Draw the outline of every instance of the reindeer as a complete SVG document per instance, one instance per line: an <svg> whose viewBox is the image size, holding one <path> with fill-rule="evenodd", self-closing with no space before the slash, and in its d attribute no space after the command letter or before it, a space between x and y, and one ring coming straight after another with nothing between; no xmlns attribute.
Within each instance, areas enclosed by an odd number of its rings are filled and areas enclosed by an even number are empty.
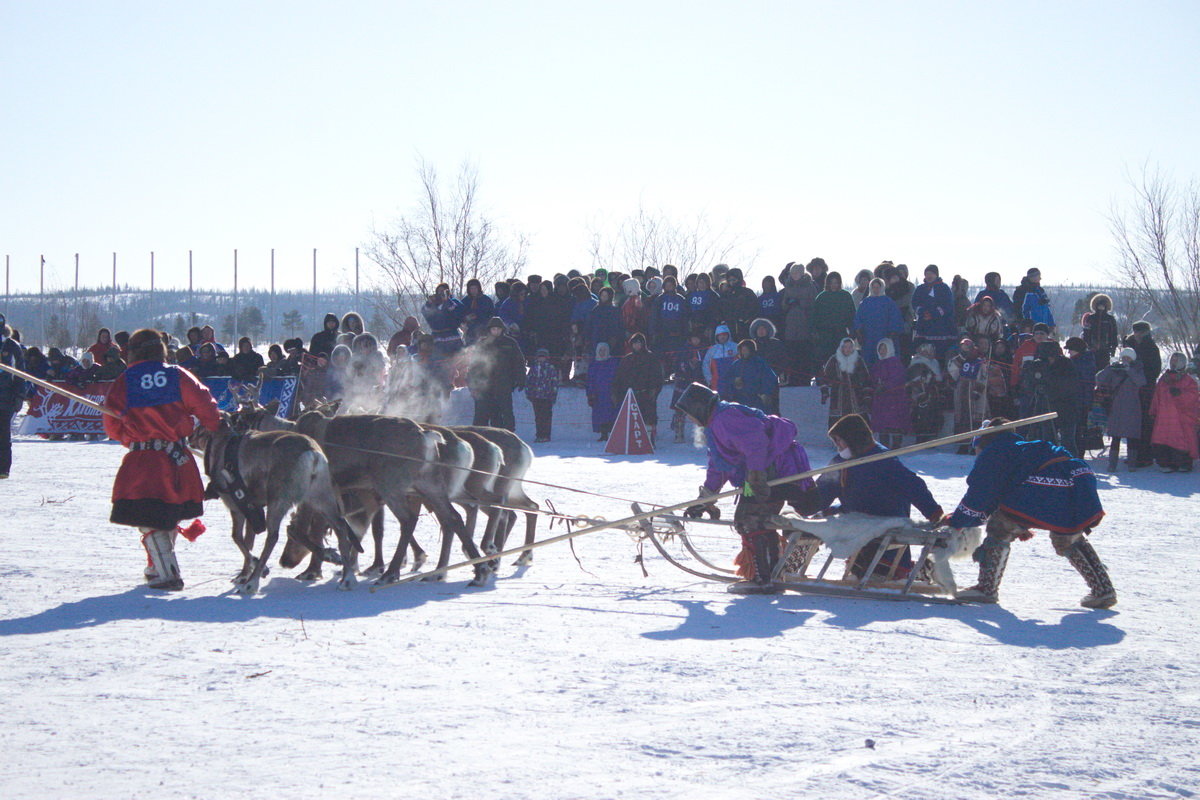
<svg viewBox="0 0 1200 800"><path fill-rule="evenodd" d="M499 504L512 508L526 509L526 545L532 544L535 538L538 504L529 498L524 490L522 480L533 462L533 451L518 435L505 429L485 426L460 426L453 429L459 432L470 432L482 436L500 448L503 456L503 464L494 486L494 493L500 496ZM489 554L503 551L509 534L516 521L516 511L492 508L484 510L488 520L480 547ZM514 563L525 566L532 562L532 550L525 550ZM476 516L468 509L468 530L473 531Z"/></svg>
<svg viewBox="0 0 1200 800"><path fill-rule="evenodd" d="M237 434L224 425L216 434L199 428L192 438L192 445L203 448L205 469L233 518L232 538L244 557L242 570L234 580L235 590L246 595L256 594L284 518L294 506L318 516L336 531L343 570L338 588L349 590L355 583L353 568L358 542L343 517L330 475L329 464L319 445L308 436L285 431ZM267 535L259 558L252 553L257 526L252 524L247 531L247 513L246 509L259 510ZM243 486L233 484L225 466L227 453L237 437L235 467ZM242 503L234 497L234 491L242 493Z"/></svg>

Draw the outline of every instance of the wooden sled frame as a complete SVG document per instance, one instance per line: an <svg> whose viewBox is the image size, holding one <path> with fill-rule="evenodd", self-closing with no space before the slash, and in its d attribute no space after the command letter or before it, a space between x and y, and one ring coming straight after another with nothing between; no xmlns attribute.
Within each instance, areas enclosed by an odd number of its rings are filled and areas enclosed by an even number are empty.
<svg viewBox="0 0 1200 800"><path fill-rule="evenodd" d="M861 578L851 577L848 559L846 571L839 580L825 577L836 556L830 551L816 577L796 580L783 580L783 570L792 551L801 541L817 537L803 526L803 519L779 515L775 517L772 528L786 534L786 542L772 578L779 588L798 593L864 599L918 602L955 605L963 603L936 584L917 582L916 578L934 547L947 544L946 533L913 525L894 528L884 534L871 562ZM637 532L650 543L668 563L693 576L724 583L732 583L739 580L732 570L717 565L702 556L687 537L687 524L696 523L732 528L733 522L696 520L676 515L665 514L640 519ZM895 579L895 564L882 580L873 573L886 552L894 546L918 546L920 550L907 579ZM678 538L686 551L708 571L696 569L683 563L669 552L662 540L663 535ZM639 503L631 505L636 516L645 513Z"/></svg>

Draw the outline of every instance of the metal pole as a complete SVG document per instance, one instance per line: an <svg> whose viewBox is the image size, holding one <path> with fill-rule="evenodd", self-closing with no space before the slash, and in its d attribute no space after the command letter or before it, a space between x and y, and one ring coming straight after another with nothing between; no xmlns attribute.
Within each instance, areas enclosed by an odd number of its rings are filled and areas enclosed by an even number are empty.
<svg viewBox="0 0 1200 800"><path fill-rule="evenodd" d="M270 258L270 271L271 293L269 317L270 315L269 336L270 342L275 343L275 251L272 247Z"/></svg>
<svg viewBox="0 0 1200 800"><path fill-rule="evenodd" d="M155 255L152 250L150 253L150 293L149 297L150 301L150 315L152 319L155 312L154 298L155 300Z"/></svg>
<svg viewBox="0 0 1200 800"><path fill-rule="evenodd" d="M112 321L110 330L114 333L116 332L117 284L117 255L114 251L112 266L112 288L111 317Z"/></svg>
<svg viewBox="0 0 1200 800"><path fill-rule="evenodd" d="M359 276L360 272L359 267L359 249L357 246L355 249L355 310L362 314L362 311L359 294Z"/></svg>
<svg viewBox="0 0 1200 800"><path fill-rule="evenodd" d="M188 301L190 316L189 327L194 326L196 319L194 300L193 277L193 250L188 250L188 272L189 276L188 297Z"/></svg>
<svg viewBox="0 0 1200 800"><path fill-rule="evenodd" d="M232 255L234 256L233 267L234 276L233 303L234 310L233 317L233 337L232 348L236 353L236 345L238 338L238 252L235 248Z"/></svg>
<svg viewBox="0 0 1200 800"><path fill-rule="evenodd" d="M10 287L10 256L6 254L5 283L5 315L7 319L9 309Z"/></svg>
<svg viewBox="0 0 1200 800"><path fill-rule="evenodd" d="M82 332L81 328L82 324L81 310L79 300L79 254L75 253L75 260L74 292L73 301L75 310L74 317L75 324L74 328L75 332L72 338L74 342L78 342Z"/></svg>
<svg viewBox="0 0 1200 800"><path fill-rule="evenodd" d="M45 262L44 254L40 258L39 307L40 341L43 346L46 346L45 306L44 272Z"/></svg>
<svg viewBox="0 0 1200 800"><path fill-rule="evenodd" d="M317 315L317 249L313 248L313 281L312 306L313 324L318 329L323 329L323 325L318 324L320 321Z"/></svg>

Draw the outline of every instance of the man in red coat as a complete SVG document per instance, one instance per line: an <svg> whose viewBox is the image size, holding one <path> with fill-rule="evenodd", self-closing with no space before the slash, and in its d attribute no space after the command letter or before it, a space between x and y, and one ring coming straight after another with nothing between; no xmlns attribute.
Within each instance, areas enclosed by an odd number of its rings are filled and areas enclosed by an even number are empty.
<svg viewBox="0 0 1200 800"><path fill-rule="evenodd" d="M111 522L140 529L150 564L145 573L150 588L176 590L184 587L172 546L180 521L198 517L203 513L204 485L185 439L195 430L194 417L207 429L216 431L221 423L220 412L208 389L186 370L166 363L166 349L157 330L139 330L129 339L130 366L115 380L104 404L119 416L104 415L106 434L129 447L114 482Z"/></svg>

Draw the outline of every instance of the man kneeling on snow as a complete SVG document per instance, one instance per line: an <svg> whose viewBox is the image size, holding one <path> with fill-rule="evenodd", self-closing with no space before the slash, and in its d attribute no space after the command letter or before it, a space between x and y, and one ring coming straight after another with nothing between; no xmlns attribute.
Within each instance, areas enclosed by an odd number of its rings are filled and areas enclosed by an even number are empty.
<svg viewBox="0 0 1200 800"><path fill-rule="evenodd" d="M986 524L986 538L973 556L980 565L978 584L958 594L958 598L995 604L1012 540L1032 538L1031 527L1048 530L1055 553L1066 558L1083 577L1090 591L1080 602L1086 608L1109 608L1118 601L1106 569L1085 535L1104 517L1093 472L1088 465L1065 449L1045 441L1024 441L1013 431L979 435L973 442L978 455L967 480L968 490L947 524L956 529ZM1007 423L1002 417L983 423L986 428Z"/></svg>
<svg viewBox="0 0 1200 800"><path fill-rule="evenodd" d="M693 383L677 399L673 408L686 414L707 431L710 444L709 475L700 492L701 501L710 498L731 474L744 475L733 524L742 538L743 546L739 574L748 579L730 585L729 592L744 594L778 593L780 589L773 584L772 576L779 559L779 533L769 527L771 518L781 510L785 502L801 513L812 513L819 504L819 495L811 478L771 487L767 484L771 480L809 471L809 460L803 447L795 441L797 429L790 420L739 404L720 401L717 394L703 384Z"/></svg>

